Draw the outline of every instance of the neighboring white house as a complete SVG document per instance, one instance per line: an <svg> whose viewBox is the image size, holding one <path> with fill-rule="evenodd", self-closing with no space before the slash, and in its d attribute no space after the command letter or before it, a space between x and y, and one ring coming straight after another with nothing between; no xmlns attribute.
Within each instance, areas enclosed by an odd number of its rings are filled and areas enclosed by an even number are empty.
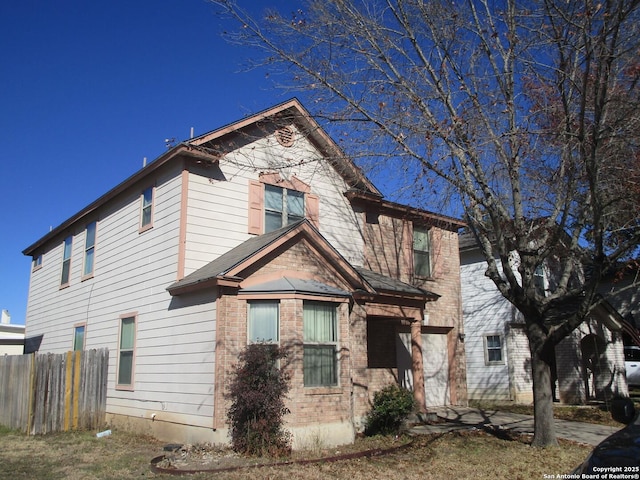
<svg viewBox="0 0 640 480"><path fill-rule="evenodd" d="M165 153L24 250L33 260L26 321L28 351L52 352L107 347L110 352L106 410L108 421L171 441L220 443L228 440L226 384L239 352L251 341L265 340L292 347L292 385L285 419L298 447L308 442L335 444L351 442L376 390L392 382L409 383L422 409L434 404L467 403L457 235L463 224L458 220L387 201L295 99L170 148Z"/></svg>
<svg viewBox="0 0 640 480"><path fill-rule="evenodd" d="M460 236L460 249L463 309L467 366L467 380L469 400L507 400L523 403L533 403L532 381L529 348L521 314L502 296L493 282L485 275L487 264L473 236L466 233ZM556 400L566 403L580 404L618 394L627 394L627 387L624 375L624 360L621 330L621 317L607 302L603 302L592 313L590 318L556 346L555 384L553 388ZM549 273L544 269L539 276L541 287L549 282Z"/></svg>
<svg viewBox="0 0 640 480"><path fill-rule="evenodd" d="M0 320L0 355L23 355L25 339L25 326L11 324L11 318L7 310L2 310Z"/></svg>

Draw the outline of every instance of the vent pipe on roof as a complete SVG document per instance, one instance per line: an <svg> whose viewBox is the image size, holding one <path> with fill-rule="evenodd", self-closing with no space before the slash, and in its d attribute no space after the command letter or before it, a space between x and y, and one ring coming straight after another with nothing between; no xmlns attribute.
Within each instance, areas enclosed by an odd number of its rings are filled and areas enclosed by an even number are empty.
<svg viewBox="0 0 640 480"><path fill-rule="evenodd" d="M143 157L143 168L146 167L147 163L147 157L145 157L147 156Z"/></svg>
<svg viewBox="0 0 640 480"><path fill-rule="evenodd" d="M194 137L194 127L191 127L190 132L190 139L193 139Z"/></svg>
<svg viewBox="0 0 640 480"><path fill-rule="evenodd" d="M8 310L4 309L3 309L1 313L0 323L3 324L10 324L11 317Z"/></svg>

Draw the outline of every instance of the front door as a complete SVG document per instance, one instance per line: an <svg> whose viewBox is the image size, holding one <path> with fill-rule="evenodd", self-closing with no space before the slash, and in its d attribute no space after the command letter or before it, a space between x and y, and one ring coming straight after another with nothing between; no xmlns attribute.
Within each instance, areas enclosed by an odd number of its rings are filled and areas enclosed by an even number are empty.
<svg viewBox="0 0 640 480"><path fill-rule="evenodd" d="M449 383L449 369L447 339L447 334L422 333L422 340L423 370L425 390L425 402L427 407L441 406L450 404ZM411 355L411 333L399 333L396 339L396 347L399 382L401 386L413 390L413 377Z"/></svg>

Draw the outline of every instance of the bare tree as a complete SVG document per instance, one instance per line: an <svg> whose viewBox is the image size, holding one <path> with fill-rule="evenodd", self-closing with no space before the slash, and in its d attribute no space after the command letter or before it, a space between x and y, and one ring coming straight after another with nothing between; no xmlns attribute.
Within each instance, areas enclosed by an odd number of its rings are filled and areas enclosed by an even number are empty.
<svg viewBox="0 0 640 480"><path fill-rule="evenodd" d="M532 360L535 420L534 446L556 444L550 376L552 348L575 329L593 309L596 290L603 275L636 254L639 236L638 153L638 90L640 42L638 0L593 1L437 0L311 0L295 12L268 12L261 18L250 17L235 1L214 1L240 23L237 31L227 32L231 40L261 48L260 62L282 65L288 87L297 88L310 100L312 113L332 124L328 127L361 165L380 168L410 189L413 203L440 208L443 194L456 201L487 258L487 274L501 293L524 315ZM551 258L560 259L558 276L550 292L536 289L535 271Z"/></svg>

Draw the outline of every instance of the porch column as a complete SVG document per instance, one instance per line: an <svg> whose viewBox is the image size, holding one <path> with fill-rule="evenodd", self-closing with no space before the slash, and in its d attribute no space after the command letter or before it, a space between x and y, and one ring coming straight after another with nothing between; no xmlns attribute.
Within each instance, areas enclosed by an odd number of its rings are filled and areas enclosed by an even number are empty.
<svg viewBox="0 0 640 480"><path fill-rule="evenodd" d="M423 358L421 330L421 321L413 321L411 324L411 345L412 363L413 385L414 398L420 412L426 412L424 379Z"/></svg>

